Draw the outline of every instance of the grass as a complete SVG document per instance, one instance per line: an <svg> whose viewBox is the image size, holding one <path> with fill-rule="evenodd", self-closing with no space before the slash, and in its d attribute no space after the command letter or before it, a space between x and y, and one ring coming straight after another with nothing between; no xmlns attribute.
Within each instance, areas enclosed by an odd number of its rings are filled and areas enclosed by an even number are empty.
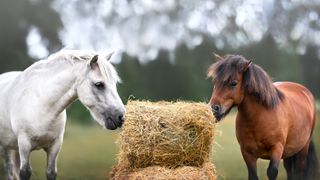
<svg viewBox="0 0 320 180"><path fill-rule="evenodd" d="M115 142L118 136L118 131L106 131L96 125L95 126L89 125L85 126L72 123L68 123L66 131L64 143L59 157L58 166L58 179L65 180L98 180L107 179L109 172L114 164L116 163L116 155L118 151L118 148ZM213 160L218 172L218 179L229 179L234 180L247 179L247 170L241 155L238 143L235 136L235 114L233 113L225 119L218 125L217 129L220 133L216 139L216 144L214 145ZM31 162L33 170L32 180L41 180L45 179L45 169L46 159L44 151L36 151L32 153ZM268 165L268 161L258 160L258 172L260 179L267 179L266 170ZM283 167L281 163L280 167L278 179L286 179L286 175ZM318 122L314 137L320 137L320 126ZM4 174L3 167L0 165L0 179L4 179ZM318 138L316 140L318 155L320 154L320 143Z"/></svg>

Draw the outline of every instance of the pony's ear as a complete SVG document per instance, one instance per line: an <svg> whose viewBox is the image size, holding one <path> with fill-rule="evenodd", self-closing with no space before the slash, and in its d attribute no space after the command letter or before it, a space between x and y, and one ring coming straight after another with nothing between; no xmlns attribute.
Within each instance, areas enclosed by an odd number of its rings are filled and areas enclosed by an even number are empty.
<svg viewBox="0 0 320 180"><path fill-rule="evenodd" d="M214 57L215 55L215 60L218 61L222 60L224 58L219 55L213 52Z"/></svg>
<svg viewBox="0 0 320 180"><path fill-rule="evenodd" d="M110 60L112 56L115 52L113 51L107 55L106 58L108 61Z"/></svg>
<svg viewBox="0 0 320 180"><path fill-rule="evenodd" d="M242 72L248 71L247 70L250 66L252 64L252 60L247 60L249 61L245 62L244 67L243 65Z"/></svg>
<svg viewBox="0 0 320 180"><path fill-rule="evenodd" d="M90 60L90 64L91 68L94 68L98 60L98 55L97 55L93 56L94 57Z"/></svg>

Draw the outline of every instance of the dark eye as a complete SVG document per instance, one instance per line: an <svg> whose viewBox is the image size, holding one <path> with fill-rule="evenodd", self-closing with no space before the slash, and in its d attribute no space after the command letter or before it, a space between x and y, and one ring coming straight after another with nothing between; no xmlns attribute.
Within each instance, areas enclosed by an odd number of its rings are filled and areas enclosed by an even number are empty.
<svg viewBox="0 0 320 180"><path fill-rule="evenodd" d="M101 90L104 89L105 86L103 82L98 82L94 84L95 87Z"/></svg>
<svg viewBox="0 0 320 180"><path fill-rule="evenodd" d="M233 81L232 82L231 81L229 85L231 86L229 87L233 87L237 86L237 81Z"/></svg>

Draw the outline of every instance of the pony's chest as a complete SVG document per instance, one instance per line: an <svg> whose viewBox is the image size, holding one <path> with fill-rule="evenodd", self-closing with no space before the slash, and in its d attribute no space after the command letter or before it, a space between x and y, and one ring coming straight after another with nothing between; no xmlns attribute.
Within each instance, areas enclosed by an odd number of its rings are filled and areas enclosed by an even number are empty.
<svg viewBox="0 0 320 180"><path fill-rule="evenodd" d="M258 142L260 141L256 142L257 153L257 157L264 159L270 159L271 154L270 154L272 146L272 145L268 143Z"/></svg>
<svg viewBox="0 0 320 180"><path fill-rule="evenodd" d="M278 137L277 133L258 133L258 134L253 130L250 128L242 128L241 130L237 129L237 138L240 145L242 149L248 152L257 158L268 159L270 158L270 155L271 149L275 143L275 140L279 138L276 137Z"/></svg>
<svg viewBox="0 0 320 180"><path fill-rule="evenodd" d="M34 150L40 149L51 146L53 142L58 138L53 135L47 134L43 134L45 135L38 136L34 136L30 138L33 151Z"/></svg>
<svg viewBox="0 0 320 180"><path fill-rule="evenodd" d="M31 128L27 130L27 134L29 134L30 142L31 140L32 149L39 149L51 146L54 141L55 141L60 138L59 137L63 136L64 128L64 126L58 127L52 125L48 125L47 124L43 125L39 125Z"/></svg>

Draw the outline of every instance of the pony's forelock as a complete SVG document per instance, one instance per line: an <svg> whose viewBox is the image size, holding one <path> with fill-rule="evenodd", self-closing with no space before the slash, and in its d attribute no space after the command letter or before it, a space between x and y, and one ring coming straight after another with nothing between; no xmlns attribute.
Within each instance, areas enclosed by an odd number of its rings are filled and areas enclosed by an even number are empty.
<svg viewBox="0 0 320 180"><path fill-rule="evenodd" d="M111 64L110 62L105 59L103 59L98 61L99 67L101 72L106 79L113 82L113 83L117 83L121 82L121 80L116 70Z"/></svg>
<svg viewBox="0 0 320 180"><path fill-rule="evenodd" d="M233 79L236 75L236 74L240 72L246 62L244 58L242 56L236 55L227 55L223 57L223 59L218 61L210 66L208 70L207 76L211 78L212 78L212 80L222 86L226 84Z"/></svg>

